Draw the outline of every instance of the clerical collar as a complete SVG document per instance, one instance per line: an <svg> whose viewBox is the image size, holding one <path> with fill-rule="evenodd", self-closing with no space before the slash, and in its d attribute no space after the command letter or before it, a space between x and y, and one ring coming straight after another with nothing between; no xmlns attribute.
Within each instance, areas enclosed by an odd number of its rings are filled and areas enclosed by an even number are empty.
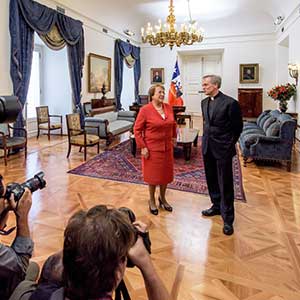
<svg viewBox="0 0 300 300"><path fill-rule="evenodd" d="M212 101L219 97L220 96L220 92L218 92L218 94L216 96L212 97L210 97L210 101L211 99Z"/></svg>

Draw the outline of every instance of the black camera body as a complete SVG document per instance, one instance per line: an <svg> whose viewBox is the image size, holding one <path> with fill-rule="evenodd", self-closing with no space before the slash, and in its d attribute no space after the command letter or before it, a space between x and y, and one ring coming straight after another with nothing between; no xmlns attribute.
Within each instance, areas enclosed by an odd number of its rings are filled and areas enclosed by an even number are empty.
<svg viewBox="0 0 300 300"><path fill-rule="evenodd" d="M138 236L141 236L143 240L144 245L150 255L151 253L151 242L149 234L149 232L140 232L134 225L133 227L135 234L135 240L137 240ZM132 223L136 221L136 217L132 210L126 207L120 207L118 210L126 215L130 221ZM129 258L127 261L127 267L129 267L131 268L135 266Z"/></svg>
<svg viewBox="0 0 300 300"><path fill-rule="evenodd" d="M44 172L41 171L28 180L21 184L17 183L9 183L6 188L6 192L4 196L2 196L6 199L9 199L13 193L14 197L14 199L17 203L20 200L24 192L26 187L33 193L35 191L39 189L43 189L46 185L46 182L43 177L44 177Z"/></svg>
<svg viewBox="0 0 300 300"><path fill-rule="evenodd" d="M16 96L0 96L0 123L10 123L15 122L19 113L22 111L22 106L20 102Z"/></svg>

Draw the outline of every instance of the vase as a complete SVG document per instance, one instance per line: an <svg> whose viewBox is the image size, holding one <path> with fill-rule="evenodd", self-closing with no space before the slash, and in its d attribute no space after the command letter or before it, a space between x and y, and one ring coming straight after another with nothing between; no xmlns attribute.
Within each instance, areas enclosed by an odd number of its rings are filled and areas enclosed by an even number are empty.
<svg viewBox="0 0 300 300"><path fill-rule="evenodd" d="M280 100L279 104L279 108L282 113L285 113L287 110L287 105L288 107L287 101L289 100Z"/></svg>

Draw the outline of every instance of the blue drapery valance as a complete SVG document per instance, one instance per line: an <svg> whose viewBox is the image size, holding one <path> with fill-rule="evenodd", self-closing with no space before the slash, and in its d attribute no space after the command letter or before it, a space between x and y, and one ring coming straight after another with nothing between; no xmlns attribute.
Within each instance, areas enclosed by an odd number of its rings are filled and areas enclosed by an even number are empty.
<svg viewBox="0 0 300 300"><path fill-rule="evenodd" d="M122 84L123 76L123 60L125 56L131 55L135 60L134 71L135 93L135 100L139 103L139 82L141 75L140 51L140 47L133 46L129 43L119 40L115 40L115 60L114 58L115 65L115 93L117 109L119 110L122 108L121 101L121 94L123 86Z"/></svg>
<svg viewBox="0 0 300 300"><path fill-rule="evenodd" d="M80 110L82 117L81 96L81 86L82 70L84 63L84 35L82 22L63 15L52 9L31 0L10 0L10 11L9 24L11 39L11 69L10 71L13 84L14 93L19 99L23 107L26 101L28 91L32 61L32 57L34 42L34 31L42 35L49 33L55 24L58 28L59 32L66 42L68 46L68 53L72 88L75 107ZM24 127L24 123L22 113L20 113L14 127ZM18 135L19 131L13 134Z"/></svg>

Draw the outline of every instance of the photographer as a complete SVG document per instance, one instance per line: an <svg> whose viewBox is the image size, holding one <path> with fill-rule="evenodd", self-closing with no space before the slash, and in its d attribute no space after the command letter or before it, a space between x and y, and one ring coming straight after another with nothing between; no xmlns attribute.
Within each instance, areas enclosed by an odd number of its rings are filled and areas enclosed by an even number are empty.
<svg viewBox="0 0 300 300"><path fill-rule="evenodd" d="M64 233L64 243L62 263L63 267L62 280L58 280L51 275L47 276L47 280L48 284L39 284L36 291L32 295L30 299L73 300L86 300L90 299L105 300L112 300L112 296L124 276L127 263L127 257L141 270L144 280L149 300L169 300L169 296L167 291L154 269L151 259L144 245L143 240L137 232L144 232L147 226L140 222L135 222L131 224L127 217L121 211L114 208L108 208L104 205L98 205L86 211L81 210L73 215L70 219ZM50 259L56 262L51 266L60 269L59 253ZM53 293L53 282L61 282L64 287L56 289Z"/></svg>
<svg viewBox="0 0 300 300"><path fill-rule="evenodd" d="M24 279L25 275L33 249L33 241L31 240L28 222L28 214L32 204L32 200L30 191L27 188L20 200L16 203L13 195L8 199L2 198L5 193L5 189L1 177L1 183L0 181L1 188L0 195L1 193L0 204L0 229L3 234L5 233L6 222L8 218L8 211L13 210L16 215L16 226L17 230L15 239L10 247L0 243L0 299L3 300L8 299L10 295L18 284Z"/></svg>

